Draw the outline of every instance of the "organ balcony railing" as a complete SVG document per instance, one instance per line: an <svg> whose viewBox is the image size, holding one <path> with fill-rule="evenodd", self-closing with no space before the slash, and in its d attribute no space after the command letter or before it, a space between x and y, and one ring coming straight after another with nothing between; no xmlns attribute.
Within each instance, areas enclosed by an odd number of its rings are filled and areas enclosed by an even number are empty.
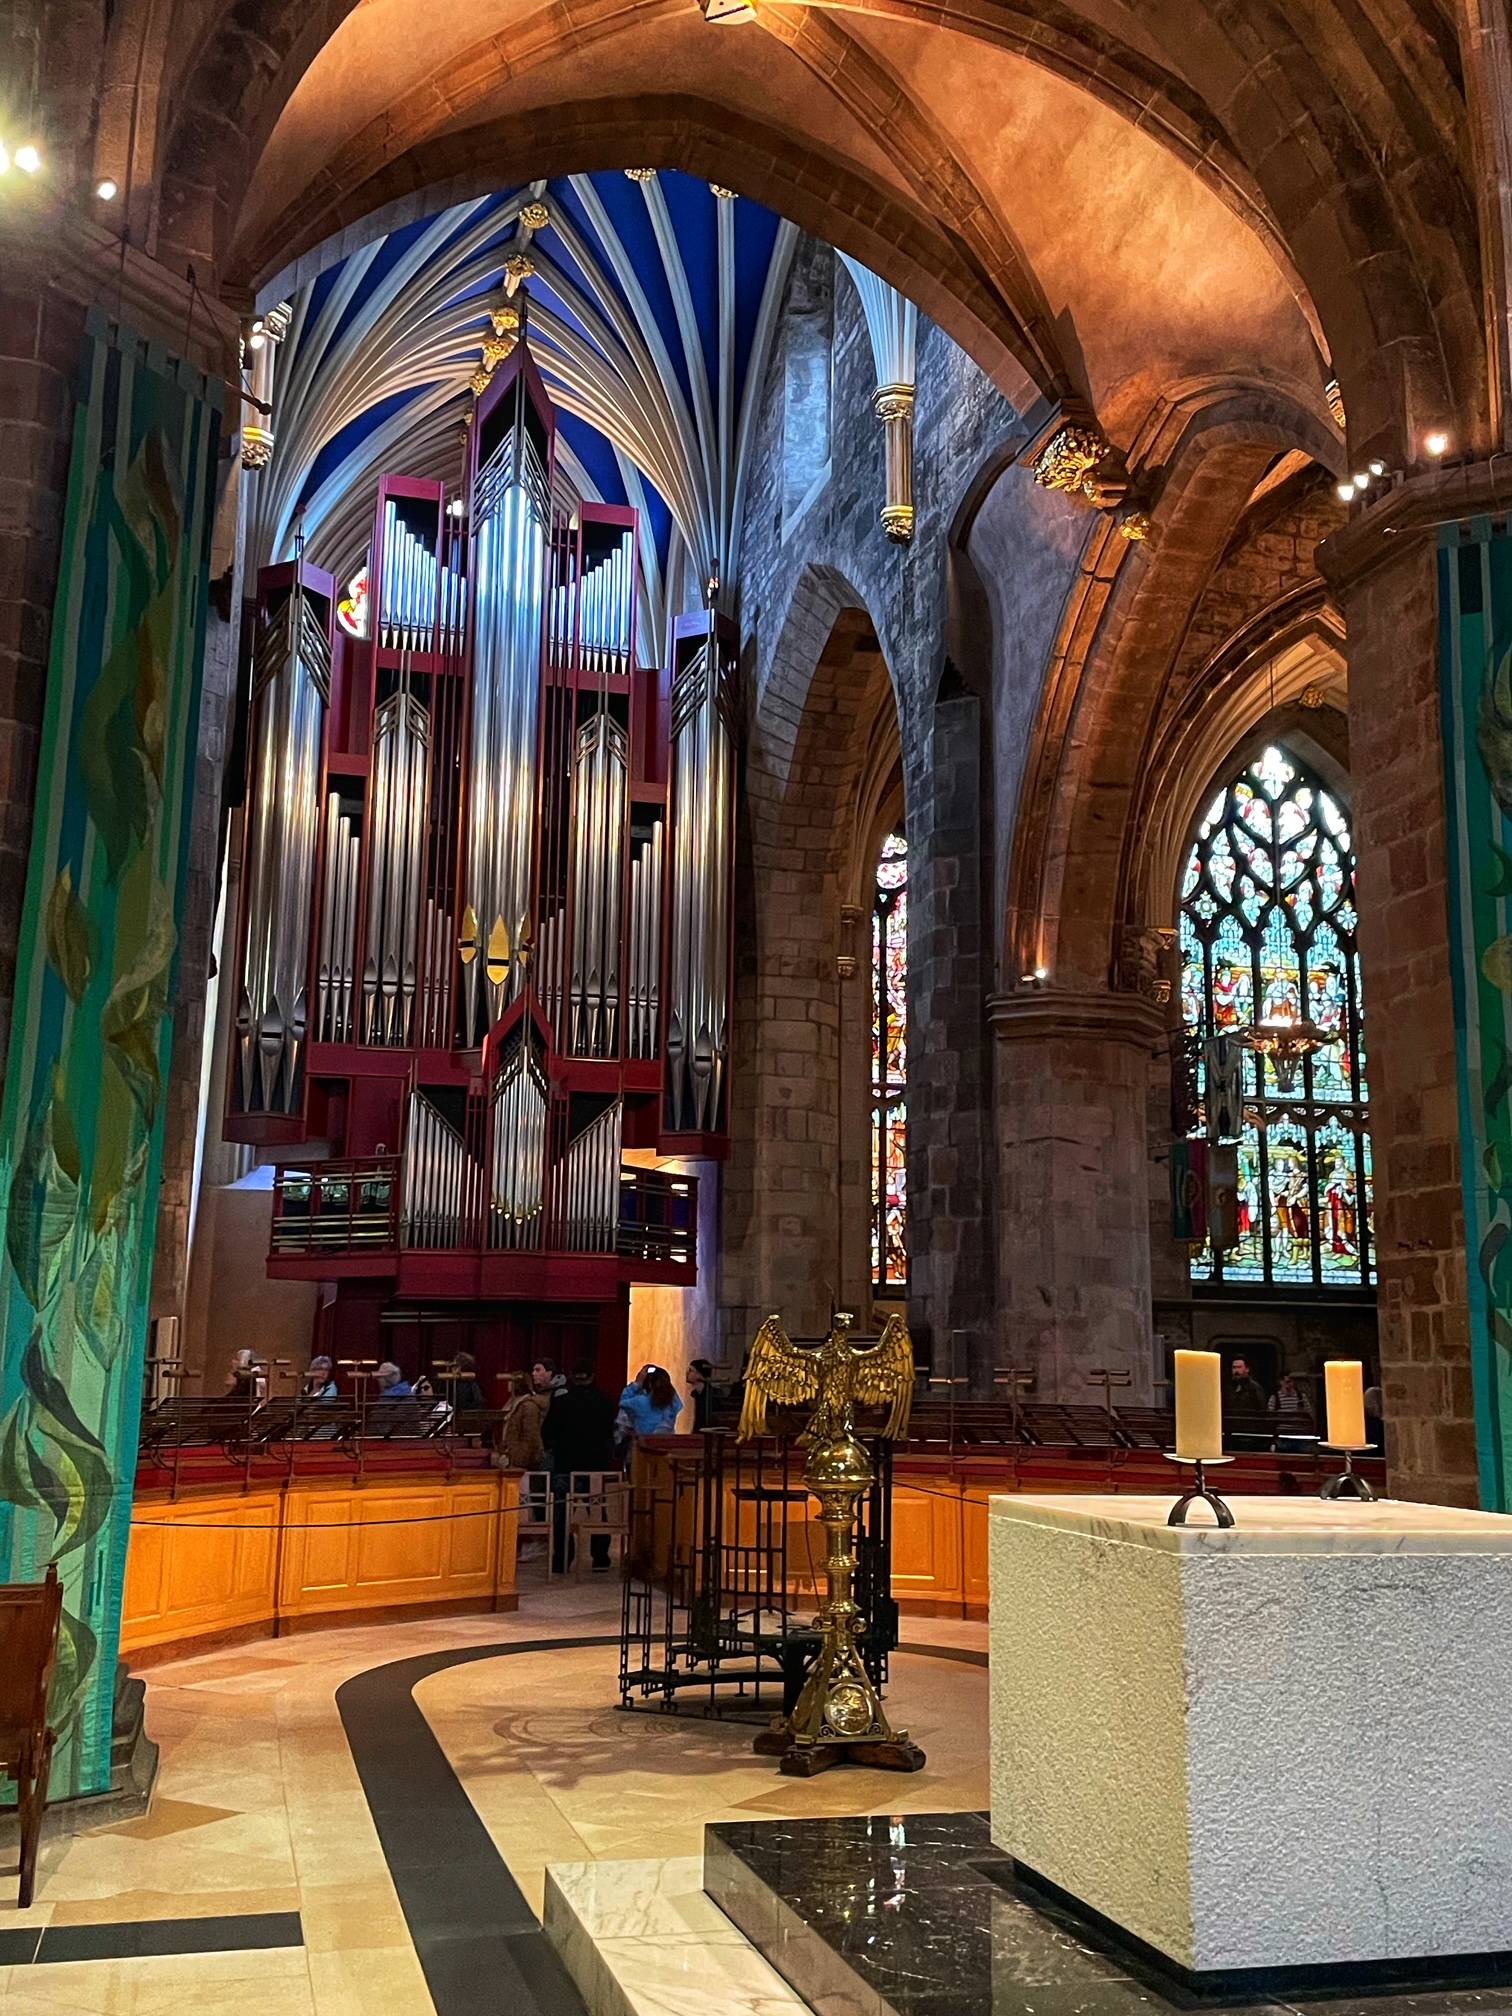
<svg viewBox="0 0 1512 2016"><path fill-rule="evenodd" d="M697 1179L623 1164L618 1172L617 1211L607 1223L600 1214L586 1214L565 1184L550 1183L529 1241L499 1236L500 1197L489 1197L478 1164L459 1171L446 1201L439 1200L433 1173L425 1173L422 1198L410 1192L416 1176L414 1161L396 1154L352 1159L279 1163L274 1172L271 1255L273 1259L374 1254L524 1250L542 1254L599 1255L636 1266L693 1271L697 1245Z"/></svg>

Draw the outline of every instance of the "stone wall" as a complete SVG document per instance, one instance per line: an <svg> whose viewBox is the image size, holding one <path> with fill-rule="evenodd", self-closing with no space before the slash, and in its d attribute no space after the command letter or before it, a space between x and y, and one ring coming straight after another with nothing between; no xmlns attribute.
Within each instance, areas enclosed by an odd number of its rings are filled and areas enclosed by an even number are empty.
<svg viewBox="0 0 1512 2016"><path fill-rule="evenodd" d="M1429 538L1400 536L1387 557L1356 573L1357 556L1335 549L1332 565L1349 629L1351 753L1356 780L1355 825L1364 996L1369 1022L1381 1360L1392 1489L1399 1496L1470 1505L1479 1503L1460 1165L1456 1035L1448 931L1449 908L1438 658L1438 604L1433 545Z"/></svg>
<svg viewBox="0 0 1512 2016"><path fill-rule="evenodd" d="M959 1331L989 1355L996 1292L991 1216L991 1063L985 1009L993 966L990 920L995 817L990 638L983 620L960 653L976 663L946 671L947 622L959 599L952 531L973 477L1022 432L1010 406L955 344L921 324L915 435L915 536L908 547L889 542L878 520L884 497L884 435L872 407L876 370L858 296L830 249L804 239L794 262L782 329L769 369L748 488L740 571L748 698L736 1079L737 1149L727 1173L722 1297L730 1349L748 1339L752 1318L783 1302L806 1323L819 1322L869 1263L861 1186L839 1182L839 952L859 953L858 989L865 985L866 931L842 925L841 884L856 845L853 795L863 756L854 735L865 686L856 676L815 676L843 611L864 611L889 675L900 735L910 864L910 1013L909 1104L911 1320L922 1356ZM794 512L785 439L789 332L808 338L828 303L833 317L829 472ZM847 1100L865 1101L864 1051L847 1074Z"/></svg>

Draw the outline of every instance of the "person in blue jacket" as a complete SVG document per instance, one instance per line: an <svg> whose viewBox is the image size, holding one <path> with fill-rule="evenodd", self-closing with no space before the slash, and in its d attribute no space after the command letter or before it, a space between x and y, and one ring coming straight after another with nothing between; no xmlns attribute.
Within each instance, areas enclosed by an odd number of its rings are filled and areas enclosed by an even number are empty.
<svg viewBox="0 0 1512 2016"><path fill-rule="evenodd" d="M638 1440L646 1436L674 1432L682 1403L665 1368L648 1363L622 1391L616 1425L622 1439Z"/></svg>

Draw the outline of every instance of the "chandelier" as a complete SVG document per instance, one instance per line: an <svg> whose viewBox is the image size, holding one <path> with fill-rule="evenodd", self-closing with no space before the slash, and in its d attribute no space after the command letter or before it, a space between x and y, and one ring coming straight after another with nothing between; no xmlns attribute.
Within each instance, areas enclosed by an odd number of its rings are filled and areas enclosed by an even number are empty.
<svg viewBox="0 0 1512 2016"><path fill-rule="evenodd" d="M1271 1061L1279 1090L1289 1093L1295 1089L1300 1066L1305 1057L1337 1042L1338 1038L1311 1019L1297 1013L1288 1005L1283 1005L1262 1016L1240 1033L1240 1039L1250 1050Z"/></svg>

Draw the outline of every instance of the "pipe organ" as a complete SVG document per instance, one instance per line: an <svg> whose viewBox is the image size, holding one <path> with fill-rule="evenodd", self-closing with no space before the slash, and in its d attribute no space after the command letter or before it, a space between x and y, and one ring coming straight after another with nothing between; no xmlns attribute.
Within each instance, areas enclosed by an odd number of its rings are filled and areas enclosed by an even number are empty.
<svg viewBox="0 0 1512 2016"><path fill-rule="evenodd" d="M566 1301L625 1306L630 1280L693 1281L697 1185L656 1160L725 1153L734 799L733 630L711 614L677 621L668 666L648 665L636 627L639 523L632 509L577 500L555 462L555 417L524 343L495 372L474 413L463 492L396 474L380 479L363 586L334 625L335 582L306 564L264 570L258 604L227 1135L290 1155L276 1179L273 1273L337 1283L330 1348L372 1349L373 1324L418 1301L459 1311ZM340 1213L377 1168L392 1172L391 1239L345 1251ZM347 612L365 604L367 636L353 635Z"/></svg>

